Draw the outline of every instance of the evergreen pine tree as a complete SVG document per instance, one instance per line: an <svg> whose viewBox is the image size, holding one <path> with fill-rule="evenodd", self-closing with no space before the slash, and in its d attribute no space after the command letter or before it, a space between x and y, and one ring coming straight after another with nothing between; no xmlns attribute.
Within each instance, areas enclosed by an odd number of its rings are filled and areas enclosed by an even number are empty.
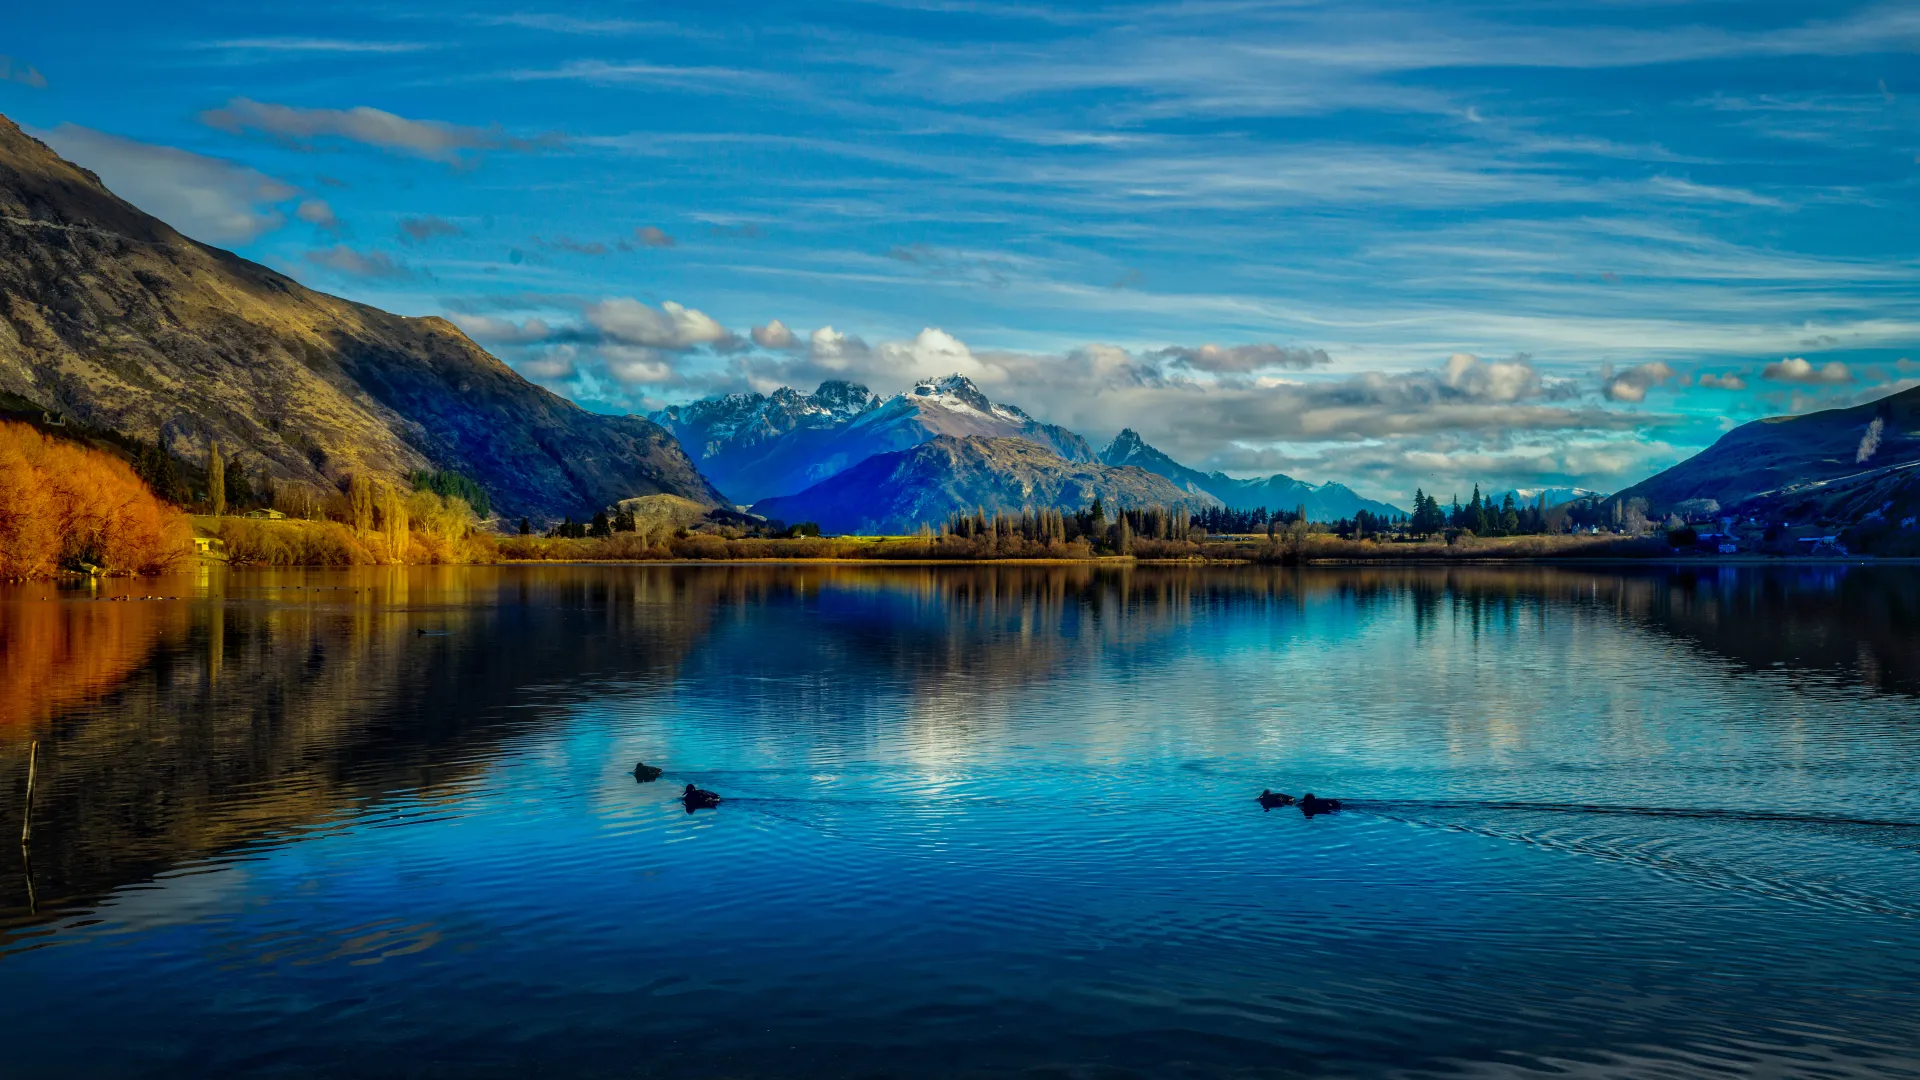
<svg viewBox="0 0 1920 1080"><path fill-rule="evenodd" d="M247 469L243 461L236 457L224 469L225 504L238 512L257 500Z"/></svg>

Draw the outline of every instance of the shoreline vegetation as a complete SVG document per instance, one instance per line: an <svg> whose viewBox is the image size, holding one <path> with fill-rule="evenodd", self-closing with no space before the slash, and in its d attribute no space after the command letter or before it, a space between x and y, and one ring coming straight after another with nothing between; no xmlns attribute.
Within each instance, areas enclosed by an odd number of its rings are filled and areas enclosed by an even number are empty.
<svg viewBox="0 0 1920 1080"><path fill-rule="evenodd" d="M109 449L62 439L27 424L0 422L0 580L24 580L62 575L115 576L163 573L200 559L259 567L536 563L839 562L946 563L1001 562L1060 563L1117 562L1278 565L1360 563L1546 562L1572 560L1712 562L1723 557L1695 552L1655 529L1622 532L1555 531L1548 508L1505 509L1504 535L1482 535L1451 520L1500 524L1495 510L1478 498L1449 514L1422 493L1411 521L1362 517L1329 525L1306 522L1302 513L1190 513L1157 507L1108 511L1096 500L1086 509L960 514L908 536L821 536L811 524L787 526L665 495L630 499L584 523L565 522L537 535L529 522L485 522L485 492L458 474L417 474L408 490L357 474L346 476L337 490L257 483L213 447L203 493L194 494L188 479L138 453L131 462Z"/></svg>
<svg viewBox="0 0 1920 1080"><path fill-rule="evenodd" d="M175 507L157 497L127 462L113 454L46 435L26 424L0 423L0 581L49 577L60 571L115 574L158 574L184 563L194 551L187 519Z"/></svg>
<svg viewBox="0 0 1920 1080"><path fill-rule="evenodd" d="M1263 536L1216 536L1190 541L1136 541L1128 552L1100 551L1083 542L1053 545L1008 544L946 536L754 538L728 539L700 534L654 542L620 536L592 539L509 537L498 540L498 561L512 563L573 562L743 562L800 561L955 563L1012 561L1062 563L1130 561L1145 563L1213 563L1286 565L1322 562L1406 562L1519 561L1575 558L1640 559L1672 557L1672 550L1662 538L1613 536L1457 537L1455 541L1389 542L1343 539L1331 533L1308 532L1296 538L1269 539Z"/></svg>

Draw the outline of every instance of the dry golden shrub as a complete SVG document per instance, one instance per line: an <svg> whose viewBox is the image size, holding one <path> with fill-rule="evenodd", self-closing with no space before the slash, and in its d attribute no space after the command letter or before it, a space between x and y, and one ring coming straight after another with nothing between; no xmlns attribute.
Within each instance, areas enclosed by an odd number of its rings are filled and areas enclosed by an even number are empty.
<svg viewBox="0 0 1920 1080"><path fill-rule="evenodd" d="M113 574L160 573L188 557L192 532L182 513L154 496L125 461L108 453L45 436L29 425L0 422L0 579L22 579L47 576L58 570L92 566Z"/></svg>
<svg viewBox="0 0 1920 1080"><path fill-rule="evenodd" d="M230 563L237 565L272 566L338 566L407 563L444 565L495 561L500 554L492 538L473 528L470 510L462 500L417 493L407 498L389 494L384 504L393 524L409 528L404 541L384 532L357 533L344 522L224 518L215 525Z"/></svg>
<svg viewBox="0 0 1920 1080"><path fill-rule="evenodd" d="M336 522L278 521L226 518L218 522L217 529L229 562L237 566L337 566L370 565L378 562L373 553L346 525Z"/></svg>

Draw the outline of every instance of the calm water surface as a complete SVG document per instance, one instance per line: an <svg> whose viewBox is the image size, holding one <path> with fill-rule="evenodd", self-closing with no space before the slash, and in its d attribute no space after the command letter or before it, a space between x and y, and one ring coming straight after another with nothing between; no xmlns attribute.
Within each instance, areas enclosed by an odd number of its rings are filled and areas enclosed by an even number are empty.
<svg viewBox="0 0 1920 1080"><path fill-rule="evenodd" d="M1920 1076L1920 571L1856 568L1596 572L1555 569L1222 570L1050 568L511 567L225 574L103 585L100 591L0 588L0 1073L10 1077L740 1077ZM1312 819L1252 802L1264 787L1347 798L1347 812ZM30 739L42 741L30 859L15 850ZM688 781L722 792L725 805L690 816L673 796ZM627 775L639 758L667 768L653 785Z"/></svg>

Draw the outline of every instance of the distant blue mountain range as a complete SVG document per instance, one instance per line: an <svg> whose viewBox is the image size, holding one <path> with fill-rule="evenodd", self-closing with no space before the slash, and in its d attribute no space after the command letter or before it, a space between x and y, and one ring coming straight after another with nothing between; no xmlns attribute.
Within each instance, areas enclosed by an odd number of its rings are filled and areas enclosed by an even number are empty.
<svg viewBox="0 0 1920 1080"><path fill-rule="evenodd" d="M1398 515L1400 508L1362 497L1339 483L1309 484L1284 475L1240 480L1219 472L1204 473L1177 463L1128 428L1099 454L1082 436L1059 426L1042 423L1015 406L992 402L964 375L925 379L904 393L884 399L857 383L825 382L811 395L786 387L769 394L733 394L660 410L650 417L672 431L706 476L734 503L778 505L787 514L807 502L794 498L876 457L916 448L943 436L961 439L1024 439L1067 464L1123 469L1138 468L1170 482L1172 489L1156 489L1096 471L1059 488L1060 499L1114 482L1135 495L1155 490L1158 497L1195 507L1222 505L1236 509L1305 510L1311 520L1329 521L1350 517L1357 511ZM980 478L937 477L944 463L1007 460L1005 449L984 456L959 452L915 460L917 470L887 487L890 504L918 505L895 489L901 483L924 483L948 492L979 489ZM875 509L871 521L898 528L902 511ZM845 482L833 488L835 507L858 495Z"/></svg>
<svg viewBox="0 0 1920 1080"><path fill-rule="evenodd" d="M1293 511L1303 508L1309 521L1334 521L1352 517L1360 509L1376 515L1399 515L1405 512L1393 505L1365 498L1340 483L1330 481L1315 485L1282 474L1256 479L1237 479L1220 472L1204 473L1181 464L1145 442L1135 430L1125 428L1101 454L1100 461L1111 466L1134 465L1167 478L1189 492L1209 495L1230 508L1243 510L1261 508L1277 511Z"/></svg>

